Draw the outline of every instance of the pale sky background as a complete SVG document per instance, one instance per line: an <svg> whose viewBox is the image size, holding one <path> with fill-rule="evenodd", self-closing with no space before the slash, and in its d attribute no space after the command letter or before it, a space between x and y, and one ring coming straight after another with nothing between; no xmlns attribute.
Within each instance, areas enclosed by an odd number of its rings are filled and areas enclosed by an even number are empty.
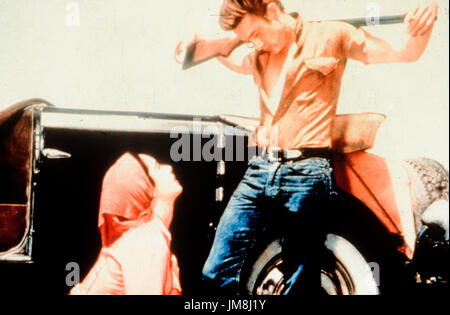
<svg viewBox="0 0 450 315"><path fill-rule="evenodd" d="M182 35L199 29L211 33L220 32L217 21L221 0L80 0L76 1L54 0L0 0L0 109L27 98L38 97L44 98L60 107L190 114L217 114L222 113L258 116L257 93L250 76L241 76L228 71L215 60L184 72L172 59L174 48ZM431 41L421 60L416 63L366 66L350 60L344 77L338 113L363 112L378 112L386 114L388 118L381 128L373 152L387 157L398 158L424 156L435 158L448 167L449 145L449 5L447 0L439 0L440 12ZM349 18L366 16L368 0L284 0L287 11L299 11L307 19ZM379 5L381 16L406 12L416 0L379 0L374 2ZM403 25L370 27L369 29L397 43L403 33ZM67 24L68 18L73 17L74 8L79 7L79 25Z"/></svg>

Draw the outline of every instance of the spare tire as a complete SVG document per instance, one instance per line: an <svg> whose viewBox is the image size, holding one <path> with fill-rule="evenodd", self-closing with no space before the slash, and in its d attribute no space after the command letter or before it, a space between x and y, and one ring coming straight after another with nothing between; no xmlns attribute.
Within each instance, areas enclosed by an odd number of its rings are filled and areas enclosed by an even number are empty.
<svg viewBox="0 0 450 315"><path fill-rule="evenodd" d="M329 295L374 295L379 294L378 285L371 268L364 258L360 253L349 241L342 237L334 234L328 234L324 246L325 253L321 269L321 280L322 292ZM282 267L283 263L281 241L280 239L274 239L264 250L254 263L247 279L243 279L245 282L246 293L250 295L283 295L290 291L286 283L287 277L285 277Z"/></svg>

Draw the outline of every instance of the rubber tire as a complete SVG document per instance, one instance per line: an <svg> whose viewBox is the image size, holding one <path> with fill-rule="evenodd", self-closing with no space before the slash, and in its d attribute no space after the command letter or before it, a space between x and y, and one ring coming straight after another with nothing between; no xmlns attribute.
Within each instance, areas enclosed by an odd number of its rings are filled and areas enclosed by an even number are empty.
<svg viewBox="0 0 450 315"><path fill-rule="evenodd" d="M334 234L328 234L323 248L344 268L352 283L351 290L342 290L348 294L357 295L375 295L379 294L378 286L373 273L369 265L360 253L349 241L342 237ZM271 262L275 257L280 255L282 249L280 239L274 239L264 250L253 265L252 269L246 281L245 286L248 295L253 295L255 285L261 273L265 268L267 264Z"/></svg>

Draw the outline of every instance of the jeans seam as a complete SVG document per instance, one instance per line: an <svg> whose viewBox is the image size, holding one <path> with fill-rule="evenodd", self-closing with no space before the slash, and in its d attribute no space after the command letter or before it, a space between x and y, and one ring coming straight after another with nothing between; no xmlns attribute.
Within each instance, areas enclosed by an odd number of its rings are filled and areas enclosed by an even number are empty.
<svg viewBox="0 0 450 315"><path fill-rule="evenodd" d="M248 262L249 252L250 254L253 250L256 242L254 238L253 240L252 238L250 246L249 245L248 250L245 251L245 254L243 258L239 264L240 265L238 271L236 275L236 285L238 286L238 290L241 285L241 274L245 264L246 263Z"/></svg>

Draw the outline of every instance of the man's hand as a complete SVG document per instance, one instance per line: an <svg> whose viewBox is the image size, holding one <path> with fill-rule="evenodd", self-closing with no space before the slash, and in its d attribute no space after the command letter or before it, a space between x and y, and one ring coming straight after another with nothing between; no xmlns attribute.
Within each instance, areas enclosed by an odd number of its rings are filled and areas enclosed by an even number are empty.
<svg viewBox="0 0 450 315"><path fill-rule="evenodd" d="M407 29L407 33L414 37L418 36L422 36L428 33L432 28L438 12L439 7L435 0L423 0L412 9L407 15L404 22L408 25Z"/></svg>
<svg viewBox="0 0 450 315"><path fill-rule="evenodd" d="M232 61L228 60L233 51L243 43L235 36L228 36L223 38L209 39L200 38L197 34L185 37L186 38L178 43L175 49L174 58L177 63L182 64L184 69L186 69L211 59L213 58L217 58L222 62L227 65ZM240 60L240 64L232 69L240 73L244 73L241 71L242 65L242 60ZM186 58L188 53L189 55L187 60Z"/></svg>
<svg viewBox="0 0 450 315"><path fill-rule="evenodd" d="M195 42L199 40L197 34L194 34L192 35L187 36L180 41L178 43L175 49L174 54L174 59L177 63L182 64L184 62L187 50L188 47Z"/></svg>

